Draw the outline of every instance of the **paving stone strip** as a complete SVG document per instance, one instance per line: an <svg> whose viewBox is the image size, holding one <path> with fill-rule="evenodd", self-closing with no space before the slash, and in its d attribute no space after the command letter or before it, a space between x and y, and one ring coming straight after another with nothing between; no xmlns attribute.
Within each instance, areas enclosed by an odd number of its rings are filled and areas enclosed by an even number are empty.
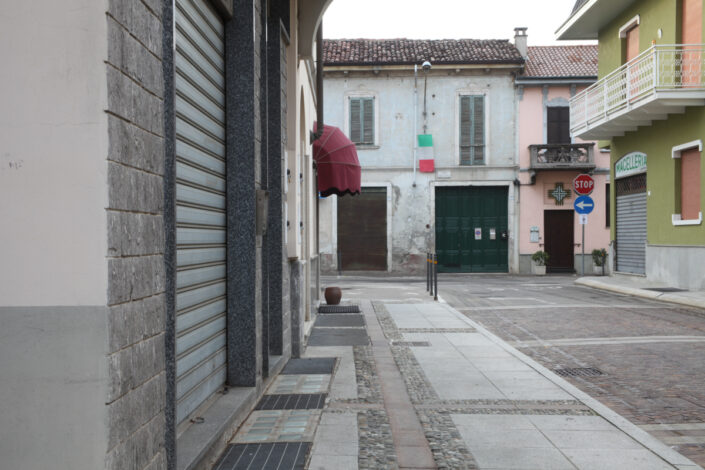
<svg viewBox="0 0 705 470"><path fill-rule="evenodd" d="M383 332L384 326L373 310L363 308L371 341L386 410L390 422L394 446L396 451L399 468L437 468L434 457L425 436L425 432L414 409L404 381L394 359L394 354L387 341Z"/></svg>

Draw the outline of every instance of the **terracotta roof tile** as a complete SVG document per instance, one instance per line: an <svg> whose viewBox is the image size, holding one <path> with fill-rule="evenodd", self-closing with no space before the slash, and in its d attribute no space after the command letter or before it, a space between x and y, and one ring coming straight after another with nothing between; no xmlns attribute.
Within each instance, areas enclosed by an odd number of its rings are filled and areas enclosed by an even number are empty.
<svg viewBox="0 0 705 470"><path fill-rule="evenodd" d="M489 64L504 63L521 64L523 60L520 54L513 44L506 40L475 40L471 39L449 40L376 39L344 39L334 40L324 40L324 65L398 65L421 64L424 60L428 60L435 64Z"/></svg>
<svg viewBox="0 0 705 470"><path fill-rule="evenodd" d="M528 57L523 77L532 78L565 77L597 77L598 50L596 45L580 45L578 46L533 46L528 48Z"/></svg>

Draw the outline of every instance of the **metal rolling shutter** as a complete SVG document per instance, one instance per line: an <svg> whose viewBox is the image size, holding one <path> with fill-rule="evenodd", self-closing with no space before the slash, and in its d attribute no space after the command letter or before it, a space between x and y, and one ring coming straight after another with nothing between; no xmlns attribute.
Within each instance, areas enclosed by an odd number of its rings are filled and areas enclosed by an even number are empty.
<svg viewBox="0 0 705 470"><path fill-rule="evenodd" d="M176 159L176 233L177 255L176 296L176 327L177 423L185 419L224 384L226 377L226 267L225 126L224 27L222 21L206 0L176 0L175 16Z"/></svg>
<svg viewBox="0 0 705 470"><path fill-rule="evenodd" d="M639 175L617 181L616 210L616 271L640 274L645 274L645 252L647 233L646 175Z"/></svg>

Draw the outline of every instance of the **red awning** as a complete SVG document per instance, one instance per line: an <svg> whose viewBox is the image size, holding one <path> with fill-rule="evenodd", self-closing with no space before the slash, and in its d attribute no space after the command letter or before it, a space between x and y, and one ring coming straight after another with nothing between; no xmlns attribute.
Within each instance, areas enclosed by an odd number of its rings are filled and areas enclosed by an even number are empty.
<svg viewBox="0 0 705 470"><path fill-rule="evenodd" d="M348 194L355 195L361 192L361 169L354 143L348 139L340 129L334 126L324 125L324 131L321 137L313 142L313 157L317 164L318 176L318 191L325 197L334 194L341 196Z"/></svg>

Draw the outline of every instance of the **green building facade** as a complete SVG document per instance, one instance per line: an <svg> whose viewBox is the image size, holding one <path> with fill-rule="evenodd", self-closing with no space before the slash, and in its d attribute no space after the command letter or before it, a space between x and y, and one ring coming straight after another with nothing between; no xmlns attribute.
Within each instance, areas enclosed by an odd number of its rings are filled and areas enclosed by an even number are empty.
<svg viewBox="0 0 705 470"><path fill-rule="evenodd" d="M705 208L705 164L701 156L705 132L705 50L703 46L703 0L578 0L571 16L558 31L559 39L599 39L599 77L596 85L571 99L571 131L574 137L585 139L600 139L603 147L609 146L611 153L611 262L615 271L643 275L648 279L674 287L695 290L705 289L705 228L701 215Z"/></svg>

